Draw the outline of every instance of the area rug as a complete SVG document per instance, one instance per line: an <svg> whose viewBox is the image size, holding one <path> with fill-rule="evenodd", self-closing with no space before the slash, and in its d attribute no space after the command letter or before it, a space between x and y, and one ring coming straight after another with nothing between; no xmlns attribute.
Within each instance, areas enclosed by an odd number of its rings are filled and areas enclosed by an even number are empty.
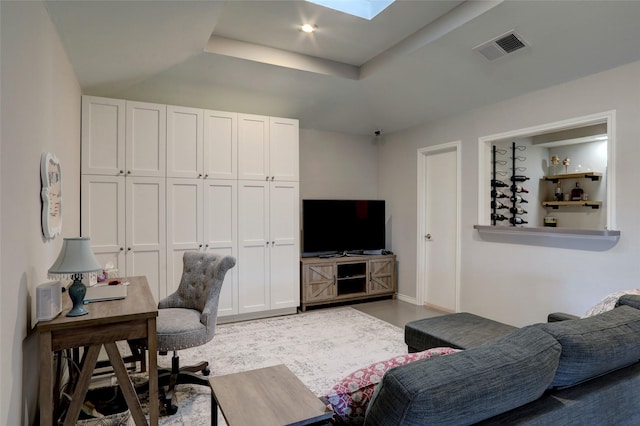
<svg viewBox="0 0 640 426"><path fill-rule="evenodd" d="M210 362L211 375L223 375L281 364L286 365L316 396L324 395L332 386L349 373L375 362L408 352L404 342L402 329L350 307L340 307L310 311L294 315L242 322L218 325L214 339L205 346L179 351L181 365L190 365L206 359ZM179 408L175 415L160 417L159 425L197 425L210 424L211 399L210 390L202 386L188 385L178 385L175 400ZM158 362L161 366L170 367L170 355L160 356ZM225 425L223 417L219 414L219 424Z"/></svg>

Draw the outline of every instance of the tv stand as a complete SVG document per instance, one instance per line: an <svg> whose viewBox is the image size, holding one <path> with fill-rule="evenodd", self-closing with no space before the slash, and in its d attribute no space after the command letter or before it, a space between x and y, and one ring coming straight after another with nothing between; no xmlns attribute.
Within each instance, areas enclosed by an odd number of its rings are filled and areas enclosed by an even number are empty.
<svg viewBox="0 0 640 426"><path fill-rule="evenodd" d="M384 296L394 296L396 291L396 259L395 255L372 255L346 254L345 256L329 258L311 257L301 259L301 310L305 311L308 306L320 305L353 300L361 300Z"/></svg>

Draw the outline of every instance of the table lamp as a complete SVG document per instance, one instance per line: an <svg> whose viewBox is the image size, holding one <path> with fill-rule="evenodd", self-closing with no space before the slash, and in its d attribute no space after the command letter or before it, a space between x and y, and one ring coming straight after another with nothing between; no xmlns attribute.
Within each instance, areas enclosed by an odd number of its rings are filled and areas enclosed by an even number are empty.
<svg viewBox="0 0 640 426"><path fill-rule="evenodd" d="M73 305L72 309L67 313L68 318L88 314L88 311L84 309L84 297L86 293L86 288L82 281L83 274L90 272L96 272L103 269L92 252L89 238L64 238L63 244L58 258L48 271L51 278L66 278L73 279L73 283L68 289L69 295L72 301Z"/></svg>

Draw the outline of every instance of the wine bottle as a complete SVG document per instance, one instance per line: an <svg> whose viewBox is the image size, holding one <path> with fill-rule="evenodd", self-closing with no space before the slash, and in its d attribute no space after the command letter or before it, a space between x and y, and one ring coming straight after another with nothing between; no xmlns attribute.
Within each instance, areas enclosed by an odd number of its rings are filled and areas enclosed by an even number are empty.
<svg viewBox="0 0 640 426"><path fill-rule="evenodd" d="M492 179L491 181L491 185L494 187L507 187L510 186L501 180L496 179Z"/></svg>
<svg viewBox="0 0 640 426"><path fill-rule="evenodd" d="M523 215L521 214L527 214L528 212L522 208L520 207L512 207L508 209L511 213Z"/></svg>
<svg viewBox="0 0 640 426"><path fill-rule="evenodd" d="M525 189L520 185L513 184L510 188L512 192L519 193L529 193L529 190Z"/></svg>
<svg viewBox="0 0 640 426"><path fill-rule="evenodd" d="M492 201L491 204L491 208L500 209L506 209L509 207L498 201Z"/></svg>
<svg viewBox="0 0 640 426"><path fill-rule="evenodd" d="M498 199L503 198L508 198L508 196L501 191L499 190L492 190L491 193L491 197L494 198Z"/></svg>
<svg viewBox="0 0 640 426"><path fill-rule="evenodd" d="M511 217L513 218L509 218L510 223L515 225L518 224L525 224L529 223L520 217Z"/></svg>
<svg viewBox="0 0 640 426"><path fill-rule="evenodd" d="M576 186L571 191L571 200L574 201L580 201L582 200L583 192L584 192L582 188L580 188L579 182L576 182Z"/></svg>
<svg viewBox="0 0 640 426"><path fill-rule="evenodd" d="M509 219L505 216L501 214L492 214L491 217L492 220L497 221L504 221Z"/></svg>
<svg viewBox="0 0 640 426"><path fill-rule="evenodd" d="M510 198L510 199L512 202L521 203L528 203L528 201L527 200L522 198L521 196L517 195L516 196L512 195Z"/></svg>
<svg viewBox="0 0 640 426"><path fill-rule="evenodd" d="M560 182L558 180L557 186L555 190L555 197L556 201L563 201L563 194Z"/></svg>
<svg viewBox="0 0 640 426"><path fill-rule="evenodd" d="M523 182L530 179L529 177L522 175L512 175L511 178L512 181L517 182Z"/></svg>

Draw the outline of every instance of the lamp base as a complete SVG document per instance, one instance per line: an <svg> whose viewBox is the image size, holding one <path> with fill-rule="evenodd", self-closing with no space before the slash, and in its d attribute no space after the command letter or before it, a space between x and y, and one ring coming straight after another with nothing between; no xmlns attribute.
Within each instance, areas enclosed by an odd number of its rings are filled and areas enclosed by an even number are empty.
<svg viewBox="0 0 640 426"><path fill-rule="evenodd" d="M68 317L73 317L85 315L89 313L84 307L84 298L86 293L86 289L85 285L81 282L81 274L80 276L76 276L72 284L68 289L69 295L73 303L73 308L65 315Z"/></svg>

